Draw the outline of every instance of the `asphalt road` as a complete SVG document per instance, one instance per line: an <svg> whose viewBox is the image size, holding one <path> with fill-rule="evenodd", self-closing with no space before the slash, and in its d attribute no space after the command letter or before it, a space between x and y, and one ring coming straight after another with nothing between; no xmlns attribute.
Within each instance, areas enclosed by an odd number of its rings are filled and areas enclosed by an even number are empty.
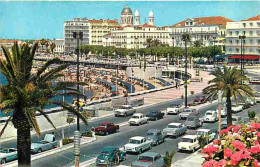
<svg viewBox="0 0 260 167"><path fill-rule="evenodd" d="M81 146L81 150L80 163L90 159L95 158L99 154L103 147L108 146L112 146L121 147L128 142L129 138L135 136L144 136L146 132L150 129L161 129L165 128L168 123L175 122L182 122L185 120L180 120L178 116L171 115L167 115L165 118L154 122L150 122L147 124L140 126L125 126L121 128L119 133L108 135L110 136L102 136L98 137L98 140L92 143L85 145ZM47 167L66 166L73 166L74 162L73 160L74 158L73 149L67 149L69 150L37 160L32 162L32 166L42 167L49 166ZM182 139L180 137L176 139L171 138L167 138L165 143L158 146L154 147L150 151L158 152L163 154L167 151L177 150L177 143ZM216 109L217 105L215 104L210 104L199 109L200 114L203 115L208 110L212 109ZM137 155L127 154L127 161L121 163L125 165L130 165L133 161L137 159ZM188 157L189 153L182 152L178 152L174 157L174 161ZM204 128L217 129L219 123L205 123L203 126ZM260 104L259 104L249 108L258 112L259 115ZM235 115L247 116L246 110L237 114ZM186 134L195 134L195 130L188 130Z"/></svg>

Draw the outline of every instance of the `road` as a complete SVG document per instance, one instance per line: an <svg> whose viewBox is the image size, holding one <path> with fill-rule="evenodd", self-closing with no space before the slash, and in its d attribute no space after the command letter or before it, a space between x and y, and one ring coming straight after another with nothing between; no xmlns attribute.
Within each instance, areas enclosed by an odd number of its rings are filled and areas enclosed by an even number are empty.
<svg viewBox="0 0 260 167"><path fill-rule="evenodd" d="M168 115L165 118L154 122L150 122L147 124L138 127L134 126L125 126L121 128L119 133L108 135L110 136L102 136L98 137L98 140L92 143L85 145L81 146L81 150L80 163L90 159L95 158L99 154L103 147L108 146L115 146L120 148L127 143L130 137L137 136L144 136L148 129L161 129L165 128L168 123L175 122L183 122L183 120L180 120L178 116ZM49 166L47 167L66 166L73 166L74 162L73 161L74 158L73 149L69 149L60 153L36 160L32 162L32 166L42 167ZM155 147L153 147L151 151L159 152L159 153L163 154L167 151L177 150L177 144L182 138L173 139L171 138L167 138L165 143ZM217 105L218 104L214 103L206 106L198 110L202 116L208 110L212 109L216 109ZM137 155L131 155L127 154L127 160L121 163L125 165L130 165L132 161L137 160ZM190 154L186 153L182 153L178 152L174 157L174 161L185 158ZM203 126L204 128L217 129L219 123L205 123ZM259 104L249 108L258 112L259 115L260 104ZM235 115L247 116L246 110L237 114ZM194 134L196 130L188 130L187 134Z"/></svg>

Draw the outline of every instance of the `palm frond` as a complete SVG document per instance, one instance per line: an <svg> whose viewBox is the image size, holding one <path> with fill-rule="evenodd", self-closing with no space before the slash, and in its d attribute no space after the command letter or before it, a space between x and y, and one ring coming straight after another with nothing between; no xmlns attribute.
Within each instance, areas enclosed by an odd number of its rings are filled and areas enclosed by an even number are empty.
<svg viewBox="0 0 260 167"><path fill-rule="evenodd" d="M0 133L0 137L1 137L5 130L8 124L12 119L12 116L10 116L7 120L5 124Z"/></svg>

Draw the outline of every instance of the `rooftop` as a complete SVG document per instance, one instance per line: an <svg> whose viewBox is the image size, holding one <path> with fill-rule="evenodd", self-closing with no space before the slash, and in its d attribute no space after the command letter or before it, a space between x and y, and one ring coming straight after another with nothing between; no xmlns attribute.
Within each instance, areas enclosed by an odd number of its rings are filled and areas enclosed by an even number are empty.
<svg viewBox="0 0 260 167"><path fill-rule="evenodd" d="M132 140L141 140L145 138L146 137L138 136L136 136L134 137L129 138Z"/></svg>
<svg viewBox="0 0 260 167"><path fill-rule="evenodd" d="M99 20L93 19L89 19L89 22L92 23L105 23L103 22L112 23L118 23L117 19L111 20L109 19L105 20L101 19Z"/></svg>
<svg viewBox="0 0 260 167"><path fill-rule="evenodd" d="M171 123L167 125L174 125L178 126L182 124L183 123Z"/></svg>
<svg viewBox="0 0 260 167"><path fill-rule="evenodd" d="M241 21L259 21L260 19L260 15L256 15L258 16L247 18L249 19L243 20Z"/></svg>
<svg viewBox="0 0 260 167"><path fill-rule="evenodd" d="M197 138L197 135L186 135L182 138L186 138L193 139Z"/></svg>
<svg viewBox="0 0 260 167"><path fill-rule="evenodd" d="M226 22L233 22L233 20L220 16L213 16L211 17L204 17L192 18L196 23L197 24L201 24L216 25L224 26L228 23ZM185 26L185 21L187 20L184 20L178 23L173 25L173 27L184 26Z"/></svg>

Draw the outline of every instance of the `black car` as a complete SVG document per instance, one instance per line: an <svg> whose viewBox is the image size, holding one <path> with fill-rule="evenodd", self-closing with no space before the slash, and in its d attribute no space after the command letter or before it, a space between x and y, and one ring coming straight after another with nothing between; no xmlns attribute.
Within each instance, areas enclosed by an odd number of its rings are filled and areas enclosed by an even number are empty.
<svg viewBox="0 0 260 167"><path fill-rule="evenodd" d="M155 121L164 117L165 113L160 112L162 111L158 111L154 110L156 111L151 111L150 113L145 116L148 117L148 120L154 120Z"/></svg>

